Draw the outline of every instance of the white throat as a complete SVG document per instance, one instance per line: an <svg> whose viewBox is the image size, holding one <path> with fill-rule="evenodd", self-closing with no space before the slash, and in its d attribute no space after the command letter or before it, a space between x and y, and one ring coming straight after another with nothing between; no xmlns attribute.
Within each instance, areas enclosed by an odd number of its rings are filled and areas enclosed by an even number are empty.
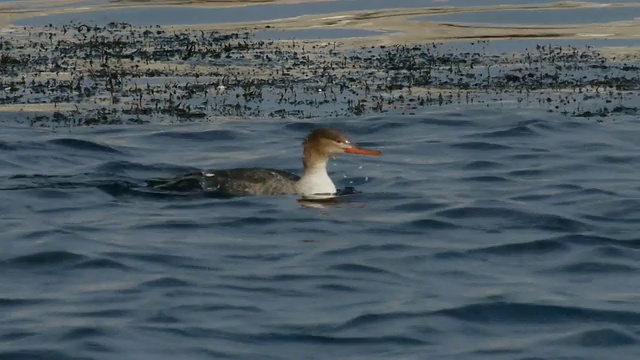
<svg viewBox="0 0 640 360"><path fill-rule="evenodd" d="M336 188L328 174L326 168L327 164L327 160L315 163L311 166L306 167L303 175L294 185L296 192L300 195L307 198L326 198L335 197Z"/></svg>

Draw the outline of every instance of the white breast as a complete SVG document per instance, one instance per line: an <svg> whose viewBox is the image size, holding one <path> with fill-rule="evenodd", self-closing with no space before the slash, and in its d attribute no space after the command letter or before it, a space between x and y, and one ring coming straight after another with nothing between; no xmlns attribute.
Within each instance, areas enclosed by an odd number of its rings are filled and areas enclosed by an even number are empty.
<svg viewBox="0 0 640 360"><path fill-rule="evenodd" d="M331 197L335 196L336 188L330 177L328 175L325 168L321 169L315 169L306 171L302 178L295 183L294 188L299 195L309 198L310 197Z"/></svg>

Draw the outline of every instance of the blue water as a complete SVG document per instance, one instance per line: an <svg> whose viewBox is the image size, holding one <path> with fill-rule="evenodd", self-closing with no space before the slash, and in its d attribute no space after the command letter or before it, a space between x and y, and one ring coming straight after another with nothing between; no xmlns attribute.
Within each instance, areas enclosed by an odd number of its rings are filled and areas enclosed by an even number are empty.
<svg viewBox="0 0 640 360"><path fill-rule="evenodd" d="M330 1L305 2L290 4L263 4L247 6L217 8L213 7L180 6L179 2L175 2L177 6L124 8L108 9L93 7L92 11L74 12L39 16L17 20L15 24L21 26L63 25L72 22L88 22L102 25L112 22L124 22L139 26L172 25L249 22L268 21L280 19L311 15L328 14L355 11L368 11L399 8L422 8L426 7L447 8L475 6L522 5L537 5L548 4L549 0L451 0L447 1L437 0L395 0L391 2L387 0L334 0ZM618 0L617 3L632 3L636 0ZM540 19L538 15L543 19L548 15L544 14L536 14L535 19ZM126 4L135 4L139 6L140 2L122 2ZM596 1L590 2L585 3L600 3Z"/></svg>
<svg viewBox="0 0 640 360"><path fill-rule="evenodd" d="M422 21L447 22L457 22L477 24L482 23L504 25L563 25L592 24L606 23L620 21L632 21L640 16L640 7L617 7L619 8L605 7L601 8L568 9L526 10L489 11L473 12L466 12L420 17L413 20Z"/></svg>
<svg viewBox="0 0 640 360"><path fill-rule="evenodd" d="M575 119L535 110L468 107L403 116L303 121L249 120L190 124L41 129L4 125L0 134L0 239L0 359L576 359L637 359L640 355L639 237L640 209L640 130L634 117L611 120ZM339 187L353 186L364 193L343 198L338 204L310 207L291 197L252 197L224 199L201 195L181 196L155 193L143 187L145 178L175 175L190 169L261 165L296 170L300 167L300 141L311 128L328 125L344 130L363 146L383 150L382 158L341 156L330 163L331 175Z"/></svg>

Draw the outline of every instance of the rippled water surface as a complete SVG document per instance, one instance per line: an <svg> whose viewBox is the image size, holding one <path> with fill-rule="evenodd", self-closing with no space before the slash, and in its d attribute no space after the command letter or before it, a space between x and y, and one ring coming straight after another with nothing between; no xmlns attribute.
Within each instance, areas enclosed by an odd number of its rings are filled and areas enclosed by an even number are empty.
<svg viewBox="0 0 640 360"><path fill-rule="evenodd" d="M125 22L140 26L171 25L185 25L219 23L257 22L304 16L348 12L432 7L452 10L456 7L476 7L484 11L478 12L466 12L426 17L422 20L433 21L511 24L542 25L582 24L589 23L602 23L614 21L631 20L639 14L636 7L609 8L607 2L589 1L579 2L584 6L595 6L595 8L562 10L535 10L527 9L504 11L487 11L481 7L496 7L496 9L513 6L538 6L555 4L547 0L396 0L339 0L317 1L281 4L277 3L252 4L244 6L216 8L204 5L208 1L172 1L167 3L150 1L132 1L115 2L120 8L103 8L104 3L93 1L73 5L68 12L57 14L50 14L46 11L31 18L20 19L14 23L20 26L64 25L73 22L87 22L102 25L112 22ZM20 8L40 8L48 3L21 4L15 5ZM634 4L636 0L616 0L615 4ZM62 1L60 7L70 7Z"/></svg>
<svg viewBox="0 0 640 360"><path fill-rule="evenodd" d="M605 122L565 117L532 110L464 107L407 116L305 121L247 120L184 125L41 129L4 126L0 138L0 234L3 250L0 259L0 359L272 359L290 358L425 359L637 359L640 355L639 267L640 177L640 132L633 118ZM310 206L297 202L295 197L252 197L225 199L195 194L187 196L155 193L143 187L145 178L174 175L194 168L218 168L259 165L299 171L301 140L311 128L329 126L345 130L361 145L385 152L381 158L341 157L330 162L330 173L340 188L352 186L364 193L345 197L337 204Z"/></svg>
<svg viewBox="0 0 640 360"><path fill-rule="evenodd" d="M559 25L590 24L605 23L617 21L632 21L640 16L640 7L634 7L604 8L596 7L595 8L573 9L533 10L527 9L520 11L515 10L505 11L465 12L460 13L423 17L415 20L428 21L474 23L479 23L503 25Z"/></svg>

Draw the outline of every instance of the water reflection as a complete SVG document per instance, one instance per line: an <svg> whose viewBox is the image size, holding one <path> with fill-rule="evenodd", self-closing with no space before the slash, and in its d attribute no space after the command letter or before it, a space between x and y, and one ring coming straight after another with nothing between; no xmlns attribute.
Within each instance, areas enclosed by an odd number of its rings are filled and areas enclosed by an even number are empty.
<svg viewBox="0 0 640 360"><path fill-rule="evenodd" d="M559 25L563 26L599 23L606 23L618 21L630 21L640 16L640 7L599 7L595 8L550 9L532 10L514 10L482 11L461 12L415 18L414 20L421 21L452 22L460 23L502 25Z"/></svg>

